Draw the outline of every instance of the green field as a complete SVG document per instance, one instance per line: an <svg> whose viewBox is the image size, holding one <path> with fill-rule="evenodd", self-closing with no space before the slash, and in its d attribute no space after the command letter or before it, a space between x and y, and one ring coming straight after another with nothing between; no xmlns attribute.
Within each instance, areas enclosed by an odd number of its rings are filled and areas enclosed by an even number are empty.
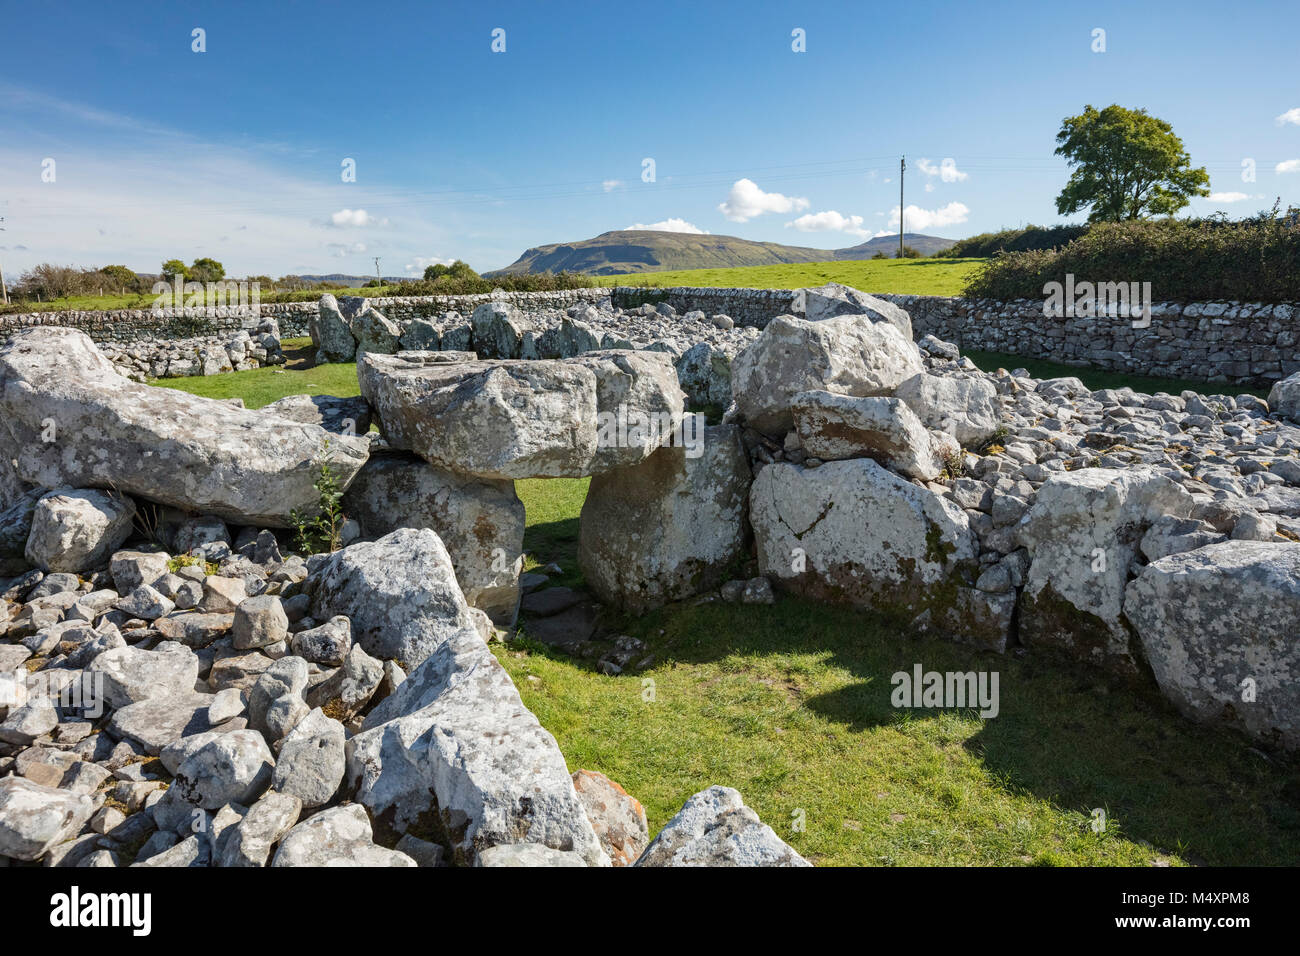
<svg viewBox="0 0 1300 956"><path fill-rule="evenodd" d="M923 258L844 261L769 265L720 269L705 269L597 277L597 284L608 287L623 285L659 287L796 288L819 286L832 281L848 285L868 293L916 294L952 296L961 295L966 276L974 271L984 259L933 259Z"/></svg>
<svg viewBox="0 0 1300 956"><path fill-rule="evenodd" d="M712 784L732 785L781 836L818 865L1070 865L1293 864L1300 856L1300 779L1289 764L1268 757L1227 732L1192 726L1150 691L1125 688L1076 664L1039 654L1024 658L983 654L949 643L905 637L895 621L782 596L774 606L682 605L616 623L619 630L648 642L654 661L644 672L611 677L527 639L493 647L532 711L557 739L570 767L602 770L644 803L653 834L691 794ZM588 480L550 479L515 483L527 510L527 567L559 562L564 584L582 584L576 561L578 519ZM991 670L1000 673L1000 715L985 721L972 712L900 711L890 706L891 675L918 663L928 670ZM215 397L241 396L253 407L302 390L347 395L358 393L354 365L334 365L297 372L271 369L168 381L167 386ZM1094 833L1093 810L1104 810L1106 827Z"/></svg>

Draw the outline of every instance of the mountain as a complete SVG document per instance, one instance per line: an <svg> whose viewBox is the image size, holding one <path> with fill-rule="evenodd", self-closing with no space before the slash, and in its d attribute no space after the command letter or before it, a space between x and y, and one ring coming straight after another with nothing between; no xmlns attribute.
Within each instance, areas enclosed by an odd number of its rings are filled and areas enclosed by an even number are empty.
<svg viewBox="0 0 1300 956"><path fill-rule="evenodd" d="M855 246L831 250L754 241L730 236L638 230L610 231L588 240L545 245L527 250L514 263L500 270L484 273L486 277L567 271L595 275L629 274L673 270L731 267L871 258L878 251L893 257L897 251L897 235L874 238ZM953 240L917 234L905 234L904 242L926 256L955 244Z"/></svg>

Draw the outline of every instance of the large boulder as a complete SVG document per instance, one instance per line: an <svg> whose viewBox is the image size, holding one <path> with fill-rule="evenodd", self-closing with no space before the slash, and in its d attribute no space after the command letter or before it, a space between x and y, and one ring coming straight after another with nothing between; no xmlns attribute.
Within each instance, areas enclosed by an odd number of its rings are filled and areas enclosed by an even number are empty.
<svg viewBox="0 0 1300 956"><path fill-rule="evenodd" d="M346 435L364 435L370 430L371 416L369 407L364 398L301 394L289 396L264 406L260 410L263 414L301 423L318 425L331 433Z"/></svg>
<svg viewBox="0 0 1300 956"><path fill-rule="evenodd" d="M533 324L527 315L508 303L494 300L480 304L470 316L473 339L473 349L486 359L521 359L523 337L526 332L534 331Z"/></svg>
<svg viewBox="0 0 1300 956"><path fill-rule="evenodd" d="M467 601L504 627L513 624L519 602L518 576L522 569L525 510L510 480L478 479L432 465L415 456L398 452L373 455L349 488L343 502L344 512L359 523L364 536L378 538L401 528L429 528L436 532L450 555L457 580Z"/></svg>
<svg viewBox="0 0 1300 956"><path fill-rule="evenodd" d="M96 801L86 794L39 785L15 774L0 779L0 856L23 861L35 861L57 844L76 837L97 807Z"/></svg>
<svg viewBox="0 0 1300 956"><path fill-rule="evenodd" d="M913 332L909 314L901 308L887 301L842 284L831 282L820 287L797 289L792 300L791 311L810 321L818 321L842 315L865 315L873 322L890 324L897 328L909 342L913 339Z"/></svg>
<svg viewBox="0 0 1300 956"><path fill-rule="evenodd" d="M684 399L669 354L639 351L598 351L565 360L446 362L435 358L440 353L404 353L394 356L368 354L357 364L361 390L373 408L391 447L413 451L434 465L483 478L580 477L639 462L669 440L680 426Z"/></svg>
<svg viewBox="0 0 1300 956"><path fill-rule="evenodd" d="M317 364L352 362L356 352L356 342L349 323L345 318L335 297L327 293L320 298L318 312L309 329L313 342L318 349L316 360Z"/></svg>
<svg viewBox="0 0 1300 956"><path fill-rule="evenodd" d="M1147 566L1126 588L1124 609L1141 642L1142 649L1161 691L1184 715L1201 722L1225 722L1257 740L1291 750L1300 749L1300 641L1293 636L1294 623L1300 616L1300 544L1229 541L1166 557Z"/></svg>
<svg viewBox="0 0 1300 956"><path fill-rule="evenodd" d="M945 465L925 426L899 398L877 397L854 397L823 391L800 392L793 400L792 412L802 448L807 455L826 460L869 458L904 476L929 481L939 476Z"/></svg>
<svg viewBox="0 0 1300 956"><path fill-rule="evenodd" d="M455 577L451 558L437 534L429 529L402 528L375 541L353 544L331 555L320 569L312 600L312 617L323 621L341 614L351 619L353 642L378 659L397 659L406 667L415 667L442 643L461 633L477 634L471 613Z"/></svg>
<svg viewBox="0 0 1300 956"><path fill-rule="evenodd" d="M372 827L363 806L351 804L325 810L296 825L283 837L271 863L272 867L414 867L417 863L405 854L376 845L373 840Z"/></svg>
<svg viewBox="0 0 1300 956"><path fill-rule="evenodd" d="M747 500L752 476L737 426L699 427L696 448L662 447L641 464L600 474L592 479L579 524L579 561L588 585L603 601L637 613L697 594L720 584L737 559L748 553Z"/></svg>
<svg viewBox="0 0 1300 956"><path fill-rule="evenodd" d="M18 469L24 479L45 487L109 488L195 513L216 515L241 525L288 527L290 510L313 513L319 510L319 492L313 487L326 463L344 488L368 456L369 440L329 433L318 426L292 422L175 390L141 385L124 379L84 333L67 328L39 327L19 331L0 346L0 433L17 452Z"/></svg>
<svg viewBox="0 0 1300 956"><path fill-rule="evenodd" d="M787 463L772 464L759 471L750 494L750 515L756 540L760 572L788 591L823 600L916 615L928 610L941 612L955 600L954 589L970 579L979 552L965 513L951 501L901 478L866 458L827 463L813 470Z"/></svg>
<svg viewBox="0 0 1300 956"><path fill-rule="evenodd" d="M127 497L97 490L88 489L50 493L40 498L35 506L25 550L26 559L34 566L46 571L81 573L107 564L110 557L132 533L135 504Z"/></svg>
<svg viewBox="0 0 1300 956"><path fill-rule="evenodd" d="M994 436L998 427L1000 410L996 387L986 378L976 375L935 375L921 373L901 382L894 395L904 401L926 426L952 435L962 446L978 446Z"/></svg>
<svg viewBox="0 0 1300 956"><path fill-rule="evenodd" d="M356 342L357 355L370 352L391 354L398 351L401 328L368 303L351 321L351 330Z"/></svg>
<svg viewBox="0 0 1300 956"><path fill-rule="evenodd" d="M712 406L726 410L732 400L731 356L707 342L699 342L689 348L675 362L680 385L692 404L699 406Z"/></svg>
<svg viewBox="0 0 1300 956"><path fill-rule="evenodd" d="M1032 558L1021 600L1019 634L1026 646L1052 646L1080 659L1124 673L1135 673L1136 662L1123 614L1124 589L1144 534L1161 516L1188 517L1195 502L1179 484L1147 467L1124 470L1092 468L1054 475L1041 486L1033 505L1014 529L1019 543L1028 548Z"/></svg>
<svg viewBox="0 0 1300 956"><path fill-rule="evenodd" d="M415 828L433 832L460 865L472 865L480 851L493 845L530 842L580 854L590 866L610 863L585 813L556 742L524 705L508 675L478 635L462 633L443 643L367 716L362 731L347 744L348 784L379 825L397 834Z"/></svg>
<svg viewBox="0 0 1300 956"><path fill-rule="evenodd" d="M1270 390L1268 398L1268 403L1270 410L1293 422L1300 422L1300 372L1296 372L1288 377L1274 383Z"/></svg>
<svg viewBox="0 0 1300 956"><path fill-rule="evenodd" d="M786 843L745 804L739 792L732 788L713 786L689 798L676 816L666 824L635 864L637 866L806 867L812 865Z"/></svg>
<svg viewBox="0 0 1300 956"><path fill-rule="evenodd" d="M922 362L916 345L893 325L885 322L874 323L866 316L843 315L814 322L786 315L774 318L752 344L738 354L732 362L732 386L737 409L749 425L767 434L784 435L792 426L791 404L795 396L803 391L820 390L859 397L889 394L908 378L922 371Z"/></svg>

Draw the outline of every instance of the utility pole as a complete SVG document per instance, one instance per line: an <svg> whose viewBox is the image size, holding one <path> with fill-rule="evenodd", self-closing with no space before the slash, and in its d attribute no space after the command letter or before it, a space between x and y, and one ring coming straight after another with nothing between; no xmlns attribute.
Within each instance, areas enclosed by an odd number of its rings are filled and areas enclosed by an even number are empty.
<svg viewBox="0 0 1300 956"><path fill-rule="evenodd" d="M376 270L376 278L382 283L382 278L380 274L380 261L381 257L374 257L375 266Z"/></svg>
<svg viewBox="0 0 1300 956"><path fill-rule="evenodd" d="M898 257L903 258L904 240L904 184L903 180L905 168L905 157L900 157L900 207L899 246Z"/></svg>
<svg viewBox="0 0 1300 956"><path fill-rule="evenodd" d="M0 300L5 305L9 305L9 299L2 266L0 266ZM0 222L4 222L4 217L0 217ZM0 231L4 231L4 227L0 227Z"/></svg>

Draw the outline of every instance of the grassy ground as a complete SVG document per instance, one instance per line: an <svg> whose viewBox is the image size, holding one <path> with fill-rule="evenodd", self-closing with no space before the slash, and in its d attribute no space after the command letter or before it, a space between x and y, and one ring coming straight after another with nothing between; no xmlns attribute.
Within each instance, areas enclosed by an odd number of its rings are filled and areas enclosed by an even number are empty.
<svg viewBox="0 0 1300 956"><path fill-rule="evenodd" d="M12 303L8 306L0 305L0 313L21 313L51 311L90 311L124 309L142 309L151 307L157 297L151 293L116 294L66 297L44 302L32 302ZM259 298L262 303L317 300L324 291L329 291L337 296L369 294L382 294L385 290L352 288L344 289L284 291L264 291ZM214 299L213 305L229 305L227 301Z"/></svg>
<svg viewBox="0 0 1300 956"><path fill-rule="evenodd" d="M630 285L753 288L796 288L816 286L832 281L849 285L869 293L944 295L960 295L967 277L984 259L888 259L789 264L721 269L707 269L598 277L597 282L603 286Z"/></svg>
<svg viewBox="0 0 1300 956"><path fill-rule="evenodd" d="M1300 856L1300 779L1291 763L1265 756L1231 734L1189 725L1153 693L1124 688L1075 664L1043 656L988 655L944 642L905 638L893 621L782 596L773 607L680 606L619 623L619 629L648 642L655 661L642 673L609 677L541 645L524 641L493 647L529 706L557 739L571 767L602 770L644 803L654 833L692 793L716 783L733 786L780 835L816 863L850 865L1068 865L1293 864ZM529 515L525 543L530 568L556 560L564 570L560 583L582 585L576 560L578 519L588 480L549 479L515 483ZM938 671L997 671L1001 713L985 721L972 712L900 711L890 706L891 675L917 664ZM354 366L336 365L301 371L260 370L215 377L171 380L167 386L216 397L242 396L253 407L302 389L356 395ZM1094 833L1092 813L1105 811L1106 828Z"/></svg>

